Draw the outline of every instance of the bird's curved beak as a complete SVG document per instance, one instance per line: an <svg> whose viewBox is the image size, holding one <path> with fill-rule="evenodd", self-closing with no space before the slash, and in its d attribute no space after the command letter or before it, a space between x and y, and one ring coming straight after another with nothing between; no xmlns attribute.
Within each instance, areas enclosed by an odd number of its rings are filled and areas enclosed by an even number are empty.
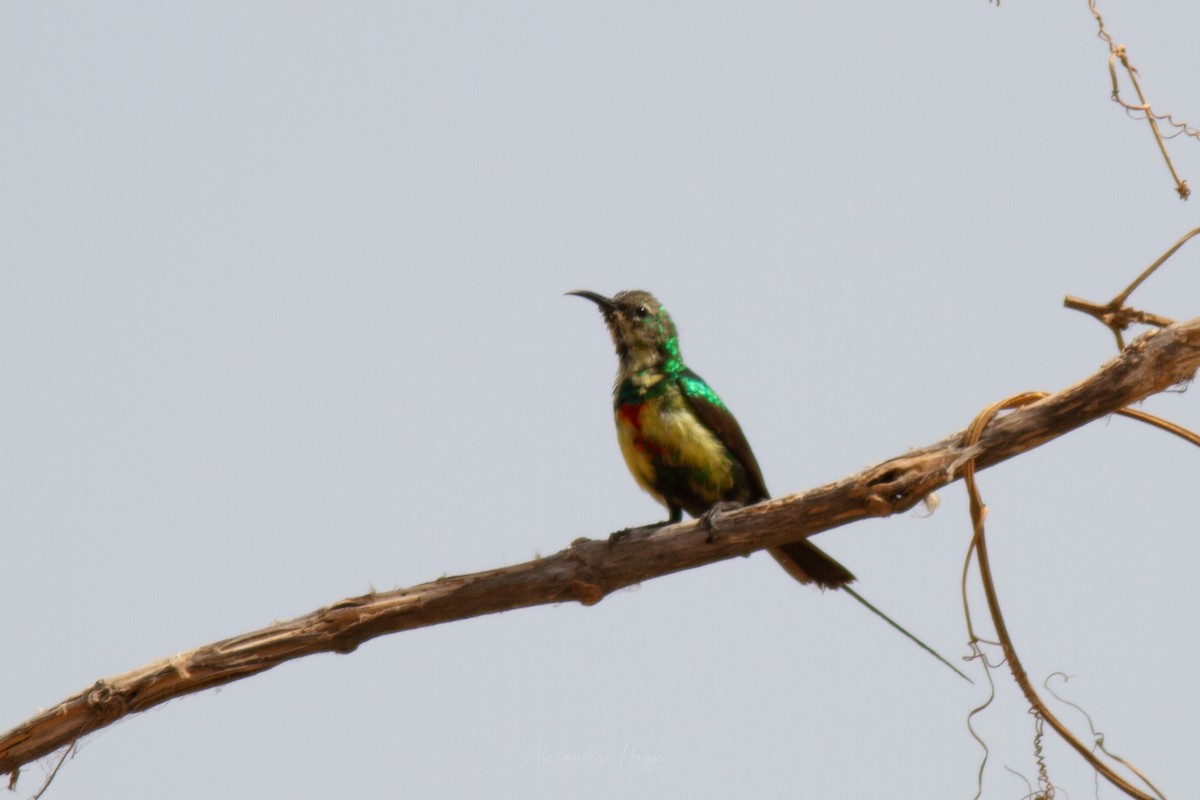
<svg viewBox="0 0 1200 800"><path fill-rule="evenodd" d="M616 311L616 304L609 298L595 292L584 290L578 290L565 293L567 295L579 296L592 301L598 305L604 312Z"/></svg>

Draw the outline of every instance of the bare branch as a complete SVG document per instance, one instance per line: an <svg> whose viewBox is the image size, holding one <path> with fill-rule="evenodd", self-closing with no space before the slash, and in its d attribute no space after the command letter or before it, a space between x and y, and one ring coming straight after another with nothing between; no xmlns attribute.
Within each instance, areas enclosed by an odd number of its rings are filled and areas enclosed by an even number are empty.
<svg viewBox="0 0 1200 800"><path fill-rule="evenodd" d="M700 522L692 521L658 529L638 529L612 546L608 541L579 539L554 556L480 573L448 577L414 587L345 599L306 615L191 650L94 684L0 736L0 774L9 773L123 717L185 695L260 673L291 659L324 652L350 653L361 643L386 634L523 607L572 601L592 606L612 591L654 578L803 538L865 518L886 516L912 508L934 490L958 478L965 460L972 455L980 470L1024 452L1173 385L1189 380L1200 367L1200 318L1145 334L1093 375L1075 385L992 421L969 452L961 447L961 433L816 489L783 497L719 516L719 533L714 539Z"/></svg>

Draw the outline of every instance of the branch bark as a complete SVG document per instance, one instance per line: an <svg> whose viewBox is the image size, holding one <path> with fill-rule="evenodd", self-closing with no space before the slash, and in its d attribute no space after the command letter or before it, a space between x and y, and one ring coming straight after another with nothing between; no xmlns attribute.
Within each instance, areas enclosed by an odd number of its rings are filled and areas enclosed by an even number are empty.
<svg viewBox="0 0 1200 800"><path fill-rule="evenodd" d="M350 653L364 642L385 634L524 607L573 601L591 606L613 591L657 577L806 537L868 517L883 517L912 508L931 492L959 478L963 461L973 455L980 470L1039 446L1085 424L1193 377L1200 365L1200 318L1145 334L1087 379L989 423L978 443L968 450L960 446L961 432L829 484L721 515L715 541L700 522L691 521L657 529L639 529L612 545L606 540L579 539L554 556L474 574L446 577L414 587L344 599L306 615L197 648L97 682L0 736L0 775L11 772L14 783L20 767L121 718L181 696L257 674L292 659L323 652Z"/></svg>

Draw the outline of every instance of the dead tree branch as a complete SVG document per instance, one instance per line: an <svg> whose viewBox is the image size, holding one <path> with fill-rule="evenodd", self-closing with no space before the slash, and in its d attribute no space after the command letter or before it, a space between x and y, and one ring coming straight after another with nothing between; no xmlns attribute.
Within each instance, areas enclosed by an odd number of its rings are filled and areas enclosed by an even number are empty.
<svg viewBox="0 0 1200 800"><path fill-rule="evenodd" d="M654 578L803 538L868 517L883 517L912 508L931 492L960 477L965 458L973 455L980 470L1029 450L1168 387L1190 380L1200 366L1200 318L1145 334L1097 372L1077 384L992 421L969 452L961 446L962 432L827 485L721 515L715 538L696 520L655 530L638 529L612 546L605 540L576 539L565 551L526 563L468 575L447 577L415 587L345 599L306 615L184 652L123 674L101 680L0 736L0 774L11 773L14 781L19 768L121 718L175 698L257 674L292 659L323 652L348 653L370 639L390 633L529 606L575 601L592 606L612 591Z"/></svg>

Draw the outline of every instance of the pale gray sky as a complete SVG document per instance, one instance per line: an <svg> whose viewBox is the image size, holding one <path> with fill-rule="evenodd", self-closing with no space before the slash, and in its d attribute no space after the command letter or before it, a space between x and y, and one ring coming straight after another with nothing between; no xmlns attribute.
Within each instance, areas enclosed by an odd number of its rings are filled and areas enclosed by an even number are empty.
<svg viewBox="0 0 1200 800"><path fill-rule="evenodd" d="M510 563L662 516L624 470L612 429L609 392L616 359L596 311L563 291L644 288L659 294L679 324L683 354L736 411L776 495L811 488L964 427L982 406L1020 390L1063 388L1114 354L1106 331L1060 305L1068 292L1104 302L1196 222L1195 203L1179 202L1147 130L1108 101L1107 51L1083 2L959 3L7 3L0 7L0 510L0 729L105 676L352 595ZM315 657L139 715L89 738L56 779L50 798L369 797L972 797L980 752L964 722L986 690L968 687L844 596L799 587L762 554L651 582L598 604L526 610L383 638L346 657ZM1177 797L1200 781L1194 746L1198 453L1175 439L1113 419L981 475L998 582L1016 643L1036 678L1061 669L1110 742ZM953 485L934 517L881 520L820 536L817 542L859 574L861 591L951 657L966 652L957 581L970 532L962 486ZM1107 0L1100 8L1161 108L1200 121L1194 62L1200 5ZM978 725L992 743L985 798L1018 798L1027 790L1003 765L1033 777L1030 719L1008 682ZM1200 245L1194 243L1134 297L1137 306L1182 319L1198 314ZM1091 776L1051 741L1051 775L1076 798L1091 797ZM1195 392L1158 397L1148 408L1200 428ZM1200 188L1200 143L1173 142L1179 169ZM22 772L20 795L36 791L50 760ZM553 769L553 758L593 758L587 767ZM630 770L635 752L655 768Z"/></svg>

